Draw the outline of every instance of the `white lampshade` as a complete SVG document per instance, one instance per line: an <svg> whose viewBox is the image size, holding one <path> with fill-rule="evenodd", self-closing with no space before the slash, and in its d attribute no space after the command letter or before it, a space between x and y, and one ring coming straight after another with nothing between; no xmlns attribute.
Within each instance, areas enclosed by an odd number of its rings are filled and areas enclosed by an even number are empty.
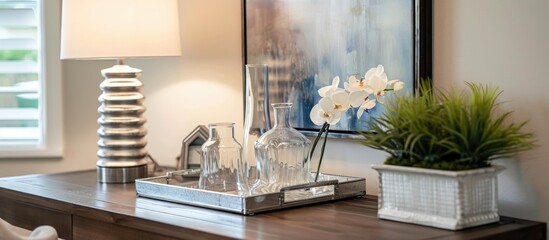
<svg viewBox="0 0 549 240"><path fill-rule="evenodd" d="M178 0L62 0L61 59L121 58L165 56L179 56L181 52L178 11Z"/></svg>

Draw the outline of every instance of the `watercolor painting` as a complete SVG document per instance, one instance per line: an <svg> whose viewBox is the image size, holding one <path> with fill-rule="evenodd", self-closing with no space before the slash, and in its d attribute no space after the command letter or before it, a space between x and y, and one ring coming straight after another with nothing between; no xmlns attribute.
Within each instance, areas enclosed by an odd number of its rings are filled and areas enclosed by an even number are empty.
<svg viewBox="0 0 549 240"><path fill-rule="evenodd" d="M343 88L343 82L351 75L364 76L367 70L380 64L384 66L389 79L399 79L405 83L405 88L401 94L412 93L415 85L415 69L414 54L415 40L414 35L416 27L414 21L415 1L409 0L250 0L245 0L245 51L246 64L269 64L269 94L270 102L293 102L291 121L293 128L315 131L320 127L313 124L309 117L310 110L320 100L317 89L331 84L333 77L338 76L342 79L339 87ZM364 125L369 118L383 113L383 105L379 104L374 108L357 120L356 109L351 109L343 116L341 121L329 129L344 133L367 130Z"/></svg>

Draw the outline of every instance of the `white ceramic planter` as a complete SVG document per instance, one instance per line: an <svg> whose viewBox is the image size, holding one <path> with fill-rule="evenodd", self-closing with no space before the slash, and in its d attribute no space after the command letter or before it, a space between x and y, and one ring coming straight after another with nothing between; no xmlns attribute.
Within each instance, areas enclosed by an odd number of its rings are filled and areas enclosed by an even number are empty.
<svg viewBox="0 0 549 240"><path fill-rule="evenodd" d="M500 166L464 171L452 171L436 170L388 165L374 165L371 167L379 172L379 182L378 217L384 219L393 220L453 230L461 229L499 221L498 208L497 174L506 168Z"/></svg>

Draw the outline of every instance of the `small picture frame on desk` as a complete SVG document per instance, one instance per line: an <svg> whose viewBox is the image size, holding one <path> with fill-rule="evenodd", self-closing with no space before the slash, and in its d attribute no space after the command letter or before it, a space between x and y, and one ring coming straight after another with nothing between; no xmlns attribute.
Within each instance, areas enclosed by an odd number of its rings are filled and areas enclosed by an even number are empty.
<svg viewBox="0 0 549 240"><path fill-rule="evenodd" d="M193 169L200 169L201 165L201 160L202 154L201 147L205 142L208 138L208 128L203 125L199 125L194 129L183 139L182 144L180 157L178 166L178 170Z"/></svg>
<svg viewBox="0 0 549 240"><path fill-rule="evenodd" d="M187 169L200 169L201 166L202 150L201 151L202 144L198 145L194 145L190 144L188 148L187 159Z"/></svg>

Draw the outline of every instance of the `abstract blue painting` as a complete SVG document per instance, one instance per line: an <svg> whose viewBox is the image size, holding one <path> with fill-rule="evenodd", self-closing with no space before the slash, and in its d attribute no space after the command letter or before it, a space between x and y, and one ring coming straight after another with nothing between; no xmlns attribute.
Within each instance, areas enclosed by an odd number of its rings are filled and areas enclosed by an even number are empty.
<svg viewBox="0 0 549 240"><path fill-rule="evenodd" d="M414 21L415 1L411 0L245 0L245 51L246 63L255 64L269 64L269 94L270 102L293 102L291 125L297 129L314 131L320 128L309 119L309 114L313 106L318 103L320 97L317 92L319 88L330 85L335 76L341 77L340 88L350 75L364 75L368 70L382 64L389 79L399 79L405 83L403 94L414 92L414 49L415 43L414 34L415 26ZM359 119L356 116L356 109L349 109L338 124L331 127L331 131L349 132L364 131L366 122L369 118L383 113L383 104L378 104Z"/></svg>

